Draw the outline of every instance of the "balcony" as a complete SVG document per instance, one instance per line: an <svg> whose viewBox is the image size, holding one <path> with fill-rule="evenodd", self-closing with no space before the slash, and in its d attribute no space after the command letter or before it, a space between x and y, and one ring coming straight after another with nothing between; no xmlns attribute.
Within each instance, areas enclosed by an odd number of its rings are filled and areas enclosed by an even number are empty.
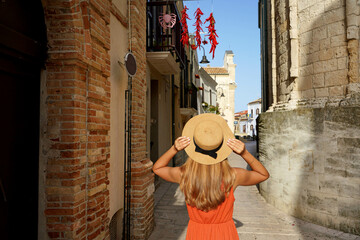
<svg viewBox="0 0 360 240"><path fill-rule="evenodd" d="M162 74L176 74L180 72L180 68L183 69L187 65L185 50L183 45L180 40L182 28L180 22L180 14L177 7L176 2L156 1L149 1L147 4L147 35L146 37L147 59L150 64ZM174 13L176 16L176 23L172 28L164 29L159 23L159 17L164 13Z"/></svg>

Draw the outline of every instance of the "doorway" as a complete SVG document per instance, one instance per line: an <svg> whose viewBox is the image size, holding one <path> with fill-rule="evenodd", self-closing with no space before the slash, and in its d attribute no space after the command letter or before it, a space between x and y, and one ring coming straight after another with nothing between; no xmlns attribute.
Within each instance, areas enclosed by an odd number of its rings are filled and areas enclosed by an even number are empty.
<svg viewBox="0 0 360 240"><path fill-rule="evenodd" d="M46 45L46 30L41 2L13 0L11 1L2 1L0 11L0 77L1 81L0 96L0 104L1 112L0 125L2 129L0 149L2 156L0 160L0 225L1 239L37 239L38 207L39 128L40 88L40 73L45 61Z"/></svg>

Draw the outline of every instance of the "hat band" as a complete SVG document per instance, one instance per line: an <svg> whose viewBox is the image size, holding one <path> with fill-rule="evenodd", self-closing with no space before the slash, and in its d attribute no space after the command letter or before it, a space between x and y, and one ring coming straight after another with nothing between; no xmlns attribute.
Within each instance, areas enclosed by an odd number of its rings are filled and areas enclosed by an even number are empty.
<svg viewBox="0 0 360 240"><path fill-rule="evenodd" d="M215 159L217 158L217 154L216 152L222 147L223 143L223 140L221 143L218 147L212 150L205 150L200 147L196 144L195 139L193 139L195 146L196 146L195 151L196 152L204 154L209 156Z"/></svg>

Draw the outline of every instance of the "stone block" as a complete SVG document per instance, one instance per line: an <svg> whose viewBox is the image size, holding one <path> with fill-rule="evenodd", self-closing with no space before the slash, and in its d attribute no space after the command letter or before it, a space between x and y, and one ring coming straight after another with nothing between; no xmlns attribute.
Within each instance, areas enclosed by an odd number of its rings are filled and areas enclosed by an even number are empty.
<svg viewBox="0 0 360 240"><path fill-rule="evenodd" d="M330 39L330 45L331 47L346 46L346 36L344 35L339 35L335 36L332 36Z"/></svg>
<svg viewBox="0 0 360 240"><path fill-rule="evenodd" d="M289 171L296 171L297 173L312 172L314 169L313 150L304 151L300 151L294 150L290 149L292 150L289 150Z"/></svg>
<svg viewBox="0 0 360 240"><path fill-rule="evenodd" d="M360 219L360 199L346 198L339 197L338 202L339 200L338 212L339 216L340 216L353 219Z"/></svg>
<svg viewBox="0 0 360 240"><path fill-rule="evenodd" d="M329 96L329 89L327 88L319 88L315 89L315 96L316 98L327 97Z"/></svg>
<svg viewBox="0 0 360 240"><path fill-rule="evenodd" d="M323 87L325 83L324 73L318 73L320 74L315 74L313 77L312 87L313 86L315 88Z"/></svg>
<svg viewBox="0 0 360 240"><path fill-rule="evenodd" d="M330 48L329 48L319 51L319 60L323 61L325 60L329 60L333 58L334 58L335 54L335 53L334 49Z"/></svg>
<svg viewBox="0 0 360 240"><path fill-rule="evenodd" d="M360 107L338 107L336 108L327 108L325 111L325 121L328 121L336 123L344 124L350 128L359 128L360 126L360 121L358 120L358 116L360 116Z"/></svg>
<svg viewBox="0 0 360 240"><path fill-rule="evenodd" d="M310 90L301 91L301 98L304 99L308 99L313 98L315 97L315 93L314 89L308 89Z"/></svg>
<svg viewBox="0 0 360 240"><path fill-rule="evenodd" d="M322 16L322 21L318 21L321 22L323 24L328 24L335 23L341 21L343 21L345 18L345 12L344 8L340 7L340 8L333 9L329 11L326 11Z"/></svg>
<svg viewBox="0 0 360 240"><path fill-rule="evenodd" d="M313 33L313 40L314 42L317 41L324 39L326 39L328 35L327 33L328 29L327 31L327 26L324 26L317 28L312 31Z"/></svg>
<svg viewBox="0 0 360 240"><path fill-rule="evenodd" d="M337 1L331 0L325 0L324 3L324 7L326 12L328 11L337 9L343 7L344 5L345 0L335 0Z"/></svg>
<svg viewBox="0 0 360 240"><path fill-rule="evenodd" d="M299 42L300 46L303 46L309 44L313 41L313 32L311 31L307 31L309 32L306 32L300 35L299 38Z"/></svg>
<svg viewBox="0 0 360 240"><path fill-rule="evenodd" d="M341 183L340 181L339 184L339 195L345 197L353 198L354 197L358 199L360 199L360 178L352 178L348 177L346 182L342 179Z"/></svg>
<svg viewBox="0 0 360 240"><path fill-rule="evenodd" d="M329 96L345 96L345 88L346 90L345 86L333 86L335 87L330 87L329 90Z"/></svg>
<svg viewBox="0 0 360 240"><path fill-rule="evenodd" d="M324 13L324 5L323 1L316 1L318 2L313 2L313 6L312 4L309 8L309 17L312 18L317 18Z"/></svg>
<svg viewBox="0 0 360 240"><path fill-rule="evenodd" d="M345 85L347 82L347 70L336 70L338 71L326 72L325 75L325 86L328 87L332 86ZM336 60L335 58L334 60Z"/></svg>
<svg viewBox="0 0 360 240"><path fill-rule="evenodd" d="M338 58L347 57L348 55L348 51L346 46L341 46L337 47L333 50L335 50L335 57Z"/></svg>
<svg viewBox="0 0 360 240"><path fill-rule="evenodd" d="M343 69L347 69L348 65L348 57L340 57L342 58L338 58L338 68L339 70Z"/></svg>
<svg viewBox="0 0 360 240"><path fill-rule="evenodd" d="M321 50L325 49L330 48L330 38L325 38L327 39L321 39L319 43L320 50Z"/></svg>
<svg viewBox="0 0 360 240"><path fill-rule="evenodd" d="M326 65L325 67L326 62L324 61L317 61L319 62L315 62L313 63L314 67L313 70L314 74L321 73L325 72L326 70L325 71Z"/></svg>
<svg viewBox="0 0 360 240"><path fill-rule="evenodd" d="M306 201L307 205L308 206L312 209L328 214L334 215L338 212L337 205L337 199L334 197L328 196L328 195L313 191L307 191L307 197Z"/></svg>
<svg viewBox="0 0 360 240"><path fill-rule="evenodd" d="M311 78L311 76L308 76L313 74L313 64L311 64L300 68L300 76L304 77L307 76L309 78Z"/></svg>
<svg viewBox="0 0 360 240"><path fill-rule="evenodd" d="M346 31L345 27L345 23L343 21L339 21L328 25L328 36L331 37L341 35L345 35Z"/></svg>

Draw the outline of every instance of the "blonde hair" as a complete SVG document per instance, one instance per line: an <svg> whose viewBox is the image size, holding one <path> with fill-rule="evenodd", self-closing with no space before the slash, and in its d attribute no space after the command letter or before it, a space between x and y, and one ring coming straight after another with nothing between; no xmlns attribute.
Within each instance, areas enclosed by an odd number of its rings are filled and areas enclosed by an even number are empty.
<svg viewBox="0 0 360 240"><path fill-rule="evenodd" d="M207 212L214 209L223 202L233 186L235 181L235 171L230 166L227 160L211 165L205 165L196 162L189 157L185 164L181 168L180 190L184 193L186 203L191 206L195 207L200 210Z"/></svg>

